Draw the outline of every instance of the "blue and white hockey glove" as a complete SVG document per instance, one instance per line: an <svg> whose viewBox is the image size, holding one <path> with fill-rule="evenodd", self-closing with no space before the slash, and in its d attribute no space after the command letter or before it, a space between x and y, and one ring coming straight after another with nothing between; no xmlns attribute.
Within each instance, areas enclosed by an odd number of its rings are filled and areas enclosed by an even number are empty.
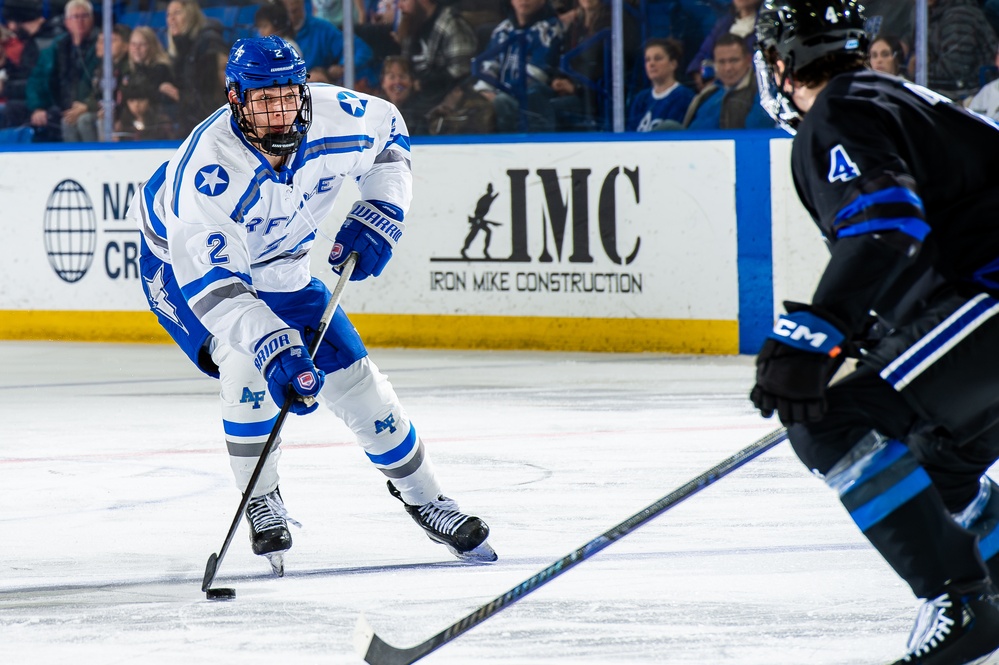
<svg viewBox="0 0 999 665"><path fill-rule="evenodd" d="M313 399L320 392L325 379L325 372L316 368L298 332L292 329L286 329L271 334L264 338L256 345L255 365L267 381L268 390L273 400L281 408L287 399L292 400L289 410L298 415L305 415L318 409L318 402Z"/></svg>
<svg viewBox="0 0 999 665"><path fill-rule="evenodd" d="M844 358L845 337L838 325L829 321L831 317L819 315L813 308L799 303L784 302L788 313L781 316L757 357L757 381L749 397L764 417L769 418L776 412L783 425L821 420L826 411L826 388Z"/></svg>
<svg viewBox="0 0 999 665"><path fill-rule="evenodd" d="M349 280L356 281L381 274L404 230L403 213L397 206L381 201L356 201L353 206L344 223L335 238L333 247L328 259L335 272L340 273L340 268L352 251L358 253L358 260Z"/></svg>

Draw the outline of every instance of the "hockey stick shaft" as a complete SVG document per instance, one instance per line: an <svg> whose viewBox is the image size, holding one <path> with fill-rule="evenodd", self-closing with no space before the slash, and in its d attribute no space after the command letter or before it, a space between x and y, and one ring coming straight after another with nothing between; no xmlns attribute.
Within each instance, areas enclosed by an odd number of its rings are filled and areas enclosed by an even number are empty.
<svg viewBox="0 0 999 665"><path fill-rule="evenodd" d="M226 554L249 502L265 463L280 433L292 403L292 399L286 399L280 411L261 452L257 463L249 480L238 508L219 552L211 554L207 562L202 588L202 592L207 592L215 578L218 568ZM344 289L353 271L357 258L357 253L351 253L342 266L342 272L332 293L331 298L320 319L315 335L308 348L310 356L315 356L338 306Z"/></svg>
<svg viewBox="0 0 999 665"><path fill-rule="evenodd" d="M396 648L383 641L371 628L363 615L359 619L355 633L355 647L366 662L372 665L408 665L424 657L552 580L664 512L784 441L787 436L786 428L781 427L713 467L549 566L471 613L422 643L409 648Z"/></svg>

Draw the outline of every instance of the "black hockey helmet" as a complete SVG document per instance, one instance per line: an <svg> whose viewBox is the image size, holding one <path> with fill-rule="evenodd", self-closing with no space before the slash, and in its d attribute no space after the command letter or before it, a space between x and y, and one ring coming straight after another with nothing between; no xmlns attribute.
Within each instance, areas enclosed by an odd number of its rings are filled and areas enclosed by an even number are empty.
<svg viewBox="0 0 999 665"><path fill-rule="evenodd" d="M756 69L760 85L761 102L766 110L786 128L792 131L800 117L792 102L783 95L783 83L824 56L835 55L866 57L868 38L864 28L863 7L855 0L765 0L760 9L756 25L757 45ZM779 59L785 66L782 79L778 85L774 72L774 63Z"/></svg>
<svg viewBox="0 0 999 665"><path fill-rule="evenodd" d="M766 0L760 8L756 29L759 48L766 54L772 49L794 74L821 57L836 53L866 56L868 38L864 28L863 7L855 0Z"/></svg>

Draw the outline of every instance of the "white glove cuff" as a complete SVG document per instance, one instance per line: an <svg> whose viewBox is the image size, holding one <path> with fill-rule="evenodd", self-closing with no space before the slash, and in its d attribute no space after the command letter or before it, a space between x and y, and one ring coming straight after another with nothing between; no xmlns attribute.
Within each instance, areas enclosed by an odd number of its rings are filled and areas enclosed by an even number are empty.
<svg viewBox="0 0 999 665"><path fill-rule="evenodd" d="M258 371L266 378L266 370L271 360L283 350L297 346L305 346L300 334L296 329L286 328L270 334L262 338L254 347L254 364Z"/></svg>
<svg viewBox="0 0 999 665"><path fill-rule="evenodd" d="M354 220L365 225L375 231L389 242L390 245L394 250L406 226L403 222L394 220L384 214L374 206L363 200L359 200L354 203L350 212L347 216L347 220Z"/></svg>

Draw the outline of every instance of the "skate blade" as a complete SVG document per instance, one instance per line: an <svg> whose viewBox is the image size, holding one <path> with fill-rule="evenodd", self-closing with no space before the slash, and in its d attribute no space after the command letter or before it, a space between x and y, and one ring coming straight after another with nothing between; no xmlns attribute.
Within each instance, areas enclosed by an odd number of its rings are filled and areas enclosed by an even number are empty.
<svg viewBox="0 0 999 665"><path fill-rule="evenodd" d="M470 563L477 563L479 564L492 563L498 560L498 556L494 549L486 542L484 542L474 549L464 552L459 551L449 546L448 548L459 560Z"/></svg>
<svg viewBox="0 0 999 665"><path fill-rule="evenodd" d="M270 553L265 555L269 561L272 571L276 576L283 577L284 573L284 552L276 552L274 553Z"/></svg>

